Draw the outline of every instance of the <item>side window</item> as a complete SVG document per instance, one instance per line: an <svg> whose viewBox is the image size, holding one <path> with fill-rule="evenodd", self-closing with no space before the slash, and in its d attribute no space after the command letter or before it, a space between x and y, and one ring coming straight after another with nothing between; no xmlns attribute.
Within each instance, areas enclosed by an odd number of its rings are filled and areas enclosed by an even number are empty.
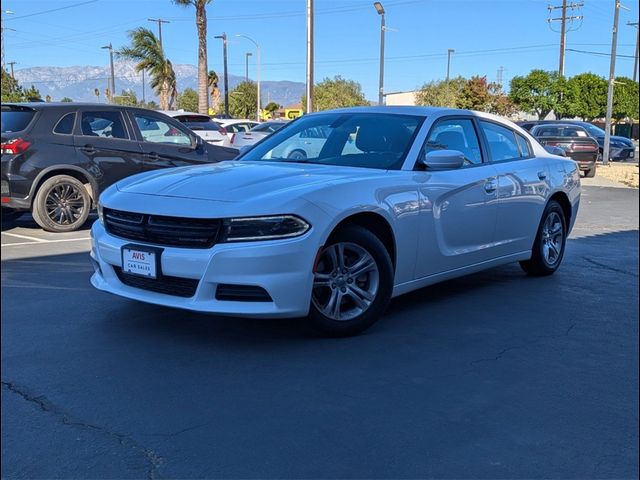
<svg viewBox="0 0 640 480"><path fill-rule="evenodd" d="M509 160L513 159L520 158L520 152L516 142L515 133L511 130L507 128L491 122L480 121L481 127L487 139L492 160L497 161Z"/></svg>
<svg viewBox="0 0 640 480"><path fill-rule="evenodd" d="M532 153L529 144L525 138L521 135L517 133L516 132L516 137L518 145L520 149L520 156L524 158L532 157Z"/></svg>
<svg viewBox="0 0 640 480"><path fill-rule="evenodd" d="M81 125L82 135L89 136L94 136L123 139L128 139L129 137L125 128L121 113L117 111L87 111L82 113Z"/></svg>
<svg viewBox="0 0 640 480"><path fill-rule="evenodd" d="M192 141L191 137L181 130L162 119L152 116L136 113L134 117L142 135L144 141L155 143L163 143L183 145L190 145Z"/></svg>
<svg viewBox="0 0 640 480"><path fill-rule="evenodd" d="M57 134L67 135L71 135L73 133L73 129L75 121L76 113L72 112L73 113L68 113L61 118L54 127L53 132Z"/></svg>
<svg viewBox="0 0 640 480"><path fill-rule="evenodd" d="M482 156L477 134L474 127L473 122L469 119L444 119L437 123L431 130L427 139L424 150L425 154L431 151L438 150L456 150L462 152L470 164L482 164Z"/></svg>

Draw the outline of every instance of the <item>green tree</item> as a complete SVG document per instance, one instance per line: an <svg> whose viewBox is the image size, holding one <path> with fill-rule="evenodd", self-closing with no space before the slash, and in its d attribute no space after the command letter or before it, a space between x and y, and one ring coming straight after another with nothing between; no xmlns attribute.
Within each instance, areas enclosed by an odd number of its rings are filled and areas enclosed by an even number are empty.
<svg viewBox="0 0 640 480"><path fill-rule="evenodd" d="M606 79L592 73L583 73L574 76L567 80L564 95L557 108L559 115L566 117L579 117L586 121L591 121L594 119L603 117L606 113L607 93L607 83Z"/></svg>
<svg viewBox="0 0 640 480"><path fill-rule="evenodd" d="M638 119L639 107L639 84L631 79L626 77L615 77L613 104L612 117L617 121L627 119Z"/></svg>
<svg viewBox="0 0 640 480"><path fill-rule="evenodd" d="M136 71L140 71L145 70L149 72L151 80L150 85L154 90L160 99L160 105L162 110L169 110L172 106L177 95L176 84L176 77L171 63L166 57L160 43L151 30L143 27L140 27L127 33L131 41L131 45L123 48L116 52L118 57L136 61Z"/></svg>
<svg viewBox="0 0 640 480"><path fill-rule="evenodd" d="M481 111L487 111L490 105L491 97L486 77L474 76L467 80L459 93L456 105L459 108Z"/></svg>
<svg viewBox="0 0 640 480"><path fill-rule="evenodd" d="M64 103L70 103L74 101L70 98L65 96L66 97L63 97L60 101Z"/></svg>
<svg viewBox="0 0 640 480"><path fill-rule="evenodd" d="M488 89L490 96L489 106L487 111L497 115L508 117L516 113L517 109L513 102L511 100L502 90L502 86L497 83L493 82L488 85Z"/></svg>
<svg viewBox="0 0 640 480"><path fill-rule="evenodd" d="M512 79L510 83L510 92L509 97L513 103L523 110L538 115L538 119L544 119L547 115L558 107L564 88L564 79L556 72L551 72L537 69L531 71L527 76L517 76Z"/></svg>
<svg viewBox="0 0 640 480"><path fill-rule="evenodd" d="M251 81L245 81L237 85L234 89L229 92L229 112L232 117L239 118L253 118L256 116L257 102L257 93L256 84Z"/></svg>
<svg viewBox="0 0 640 480"><path fill-rule="evenodd" d="M443 107L456 108L462 90L468 81L462 77L457 77L448 81L434 81L424 84L419 90L416 95L416 105Z"/></svg>
<svg viewBox="0 0 640 480"><path fill-rule="evenodd" d="M177 100L177 107L186 111L192 112L196 112L198 108L198 93L194 89L188 88L182 92L178 95Z"/></svg>
<svg viewBox="0 0 640 480"><path fill-rule="evenodd" d="M41 100L40 92L32 85L26 92L11 75L2 68L1 71L1 81L0 96L2 102L22 102L34 100Z"/></svg>
<svg viewBox="0 0 640 480"><path fill-rule="evenodd" d="M181 6L187 6L194 5L196 12L196 24L198 35L198 112L202 114L208 114L208 83L207 60L207 26L206 7L212 0L174 0L174 3Z"/></svg>
<svg viewBox="0 0 640 480"><path fill-rule="evenodd" d="M137 106L138 102L137 97L134 91L130 90L122 90L120 95L113 97L113 103L118 105L129 106Z"/></svg>
<svg viewBox="0 0 640 480"><path fill-rule="evenodd" d="M314 86L314 111L320 111L330 109L355 106L366 106L370 104L365 97L360 84L354 81L345 79L340 76L335 76L333 79L327 78ZM302 98L303 109L306 109L306 97Z"/></svg>
<svg viewBox="0 0 640 480"><path fill-rule="evenodd" d="M264 108L264 110L270 114L279 109L279 105L278 104L274 102L269 102Z"/></svg>
<svg viewBox="0 0 640 480"><path fill-rule="evenodd" d="M140 102L139 106L143 108L146 108L152 110L159 110L159 105L154 101L150 101L145 103L141 102Z"/></svg>

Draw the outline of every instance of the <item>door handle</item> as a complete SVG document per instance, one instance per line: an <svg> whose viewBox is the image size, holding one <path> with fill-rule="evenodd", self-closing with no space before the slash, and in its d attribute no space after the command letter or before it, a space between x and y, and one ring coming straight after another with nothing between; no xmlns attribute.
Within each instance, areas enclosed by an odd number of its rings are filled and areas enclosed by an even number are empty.
<svg viewBox="0 0 640 480"><path fill-rule="evenodd" d="M484 189L487 194L491 194L495 192L497 189L497 183L494 181L489 181L484 184Z"/></svg>
<svg viewBox="0 0 640 480"><path fill-rule="evenodd" d="M541 171L537 173L539 179L542 180L546 179L547 176L546 173L547 172Z"/></svg>
<svg viewBox="0 0 640 480"><path fill-rule="evenodd" d="M159 155L155 152L151 152L149 153L144 155L145 158L151 161L155 161L159 160Z"/></svg>
<svg viewBox="0 0 640 480"><path fill-rule="evenodd" d="M82 147L81 148L82 151L91 154L96 152L94 151L96 151L94 146L90 144L88 144Z"/></svg>

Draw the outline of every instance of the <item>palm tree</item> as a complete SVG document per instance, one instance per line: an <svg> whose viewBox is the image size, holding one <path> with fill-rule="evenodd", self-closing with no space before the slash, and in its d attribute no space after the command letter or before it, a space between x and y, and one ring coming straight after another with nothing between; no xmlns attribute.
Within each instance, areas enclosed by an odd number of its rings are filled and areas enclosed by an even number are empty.
<svg viewBox="0 0 640 480"><path fill-rule="evenodd" d="M214 70L210 70L207 78L208 82L208 86L211 90L211 107L214 113L218 113L220 98L220 91L218 86L219 78L217 74Z"/></svg>
<svg viewBox="0 0 640 480"><path fill-rule="evenodd" d="M131 45L120 49L116 54L120 58L136 61L136 71L140 71L144 70L150 73L150 85L154 90L160 99L160 109L165 110L170 109L177 95L176 84L176 77L171 62L166 58L159 41L150 29L140 27L130 31L129 30L128 35L131 41Z"/></svg>
<svg viewBox="0 0 640 480"><path fill-rule="evenodd" d="M196 10L196 23L199 43L198 46L198 108L200 114L208 114L208 90L207 86L208 82L207 69L207 42L206 37L207 31L206 6L212 0L173 0L176 5L186 6L193 5Z"/></svg>

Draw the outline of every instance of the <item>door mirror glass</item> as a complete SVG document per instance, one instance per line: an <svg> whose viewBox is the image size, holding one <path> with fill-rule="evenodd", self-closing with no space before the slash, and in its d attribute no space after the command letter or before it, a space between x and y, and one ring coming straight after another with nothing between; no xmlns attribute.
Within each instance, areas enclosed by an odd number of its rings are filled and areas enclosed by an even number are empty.
<svg viewBox="0 0 640 480"><path fill-rule="evenodd" d="M421 163L429 170L448 170L461 168L465 162L465 157L462 152L455 150L434 150L429 152L421 159Z"/></svg>

